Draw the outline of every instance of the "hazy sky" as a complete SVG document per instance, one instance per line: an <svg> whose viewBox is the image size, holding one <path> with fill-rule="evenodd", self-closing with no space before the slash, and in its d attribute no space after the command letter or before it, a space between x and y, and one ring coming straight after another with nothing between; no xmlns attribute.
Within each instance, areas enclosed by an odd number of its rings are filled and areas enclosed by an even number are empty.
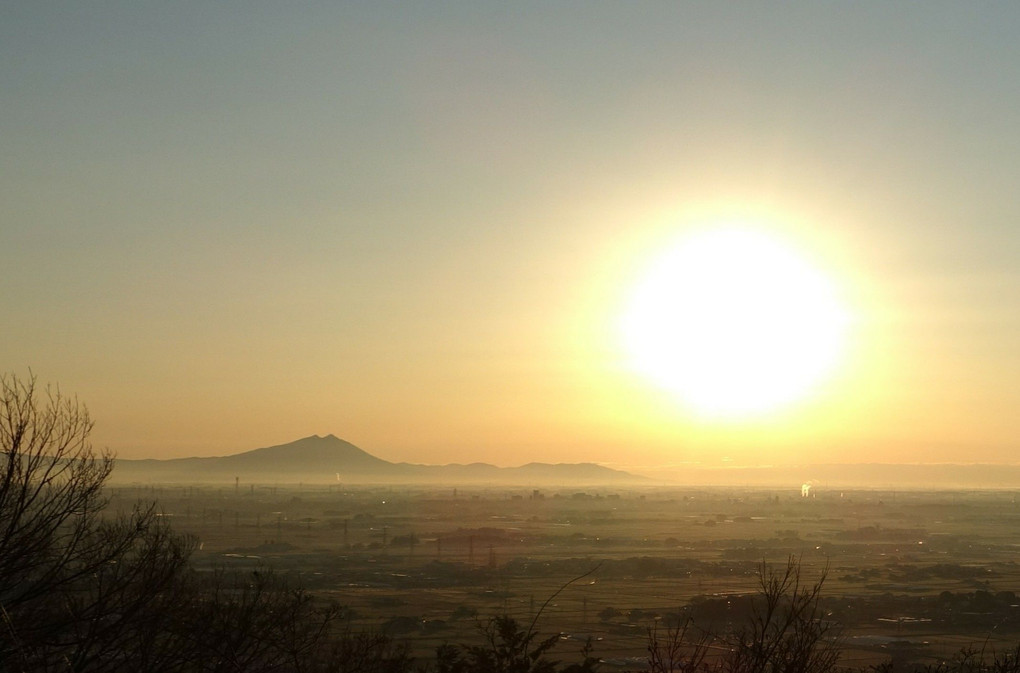
<svg viewBox="0 0 1020 673"><path fill-rule="evenodd" d="M1001 3L573 3L22 2L0 4L0 368L52 382L86 402L97 421L93 441L123 457L220 455L332 432L386 459L425 462L597 461L622 466L858 461L1017 461L1020 412L1020 4ZM642 270L688 230L747 221L790 244L831 279L854 320L841 366L815 390L785 412L752 419L704 419L631 370L619 342L619 317Z"/></svg>

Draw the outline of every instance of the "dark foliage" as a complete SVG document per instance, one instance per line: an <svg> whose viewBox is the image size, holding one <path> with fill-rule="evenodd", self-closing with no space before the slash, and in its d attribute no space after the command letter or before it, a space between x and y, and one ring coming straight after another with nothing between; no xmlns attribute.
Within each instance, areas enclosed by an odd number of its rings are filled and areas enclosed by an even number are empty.
<svg viewBox="0 0 1020 673"><path fill-rule="evenodd" d="M525 630L513 617L502 615L493 618L480 627L484 638L484 644L477 646L464 646L444 645L437 649L436 673L589 673L596 670L599 661L592 655L591 641L587 642L582 649L582 662L561 667L559 662L549 659L545 656L557 644L558 634L539 640L534 630Z"/></svg>
<svg viewBox="0 0 1020 673"><path fill-rule="evenodd" d="M93 424L85 407L55 391L39 392L33 378L24 381L12 375L0 376L0 671L255 672L280 671L396 673L411 669L406 652L381 636L349 633L342 628L341 611L336 605L319 603L305 592L294 590L269 572L197 574L188 566L193 542L172 532L152 505L136 507L132 513L119 519L104 519L103 486L114 465L110 455L95 456L88 438Z"/></svg>

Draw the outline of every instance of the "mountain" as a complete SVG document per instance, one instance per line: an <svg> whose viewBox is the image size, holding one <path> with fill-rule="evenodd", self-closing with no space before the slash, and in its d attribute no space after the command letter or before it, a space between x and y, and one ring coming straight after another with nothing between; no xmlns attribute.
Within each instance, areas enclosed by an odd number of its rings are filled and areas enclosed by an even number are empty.
<svg viewBox="0 0 1020 673"><path fill-rule="evenodd" d="M536 463L504 468L485 463L434 465L389 462L372 455L349 442L331 435L307 437L287 444L256 449L228 456L163 460L117 460L111 483L233 483L236 477L245 483L337 483L337 476L343 483L403 484L421 483L546 485L591 484L641 484L785 488L798 492L802 484L810 483L816 492L841 488L1020 488L1020 465L958 464L822 464L719 468L689 466L675 471L659 470L654 480L591 463L552 464Z"/></svg>
<svg viewBox="0 0 1020 673"><path fill-rule="evenodd" d="M246 483L335 483L338 479L343 482L380 483L509 483L519 484L618 483L646 481L642 477L590 463L568 464L530 463L521 467L503 468L485 463L430 465L391 462L375 457L351 443L330 434L324 437L315 435L286 444L262 448L228 456L161 460L136 460L118 459L110 481L115 483L136 482L186 483L191 482L231 482L236 478Z"/></svg>

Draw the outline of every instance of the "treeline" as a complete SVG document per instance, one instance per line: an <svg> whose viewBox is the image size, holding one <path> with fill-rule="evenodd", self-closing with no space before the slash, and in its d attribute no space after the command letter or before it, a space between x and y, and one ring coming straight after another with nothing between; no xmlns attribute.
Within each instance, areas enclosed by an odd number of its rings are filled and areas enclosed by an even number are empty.
<svg viewBox="0 0 1020 673"><path fill-rule="evenodd" d="M351 631L341 606L294 588L270 572L198 572L189 563L194 544L190 538L175 533L152 505L139 506L120 518L105 517L107 503L103 488L113 468L112 456L94 453L89 438L93 424L86 408L55 390L38 390L35 380L0 374L0 671L42 672L265 673L276 671L318 673L378 673L506 671L591 672L598 662L590 656L564 668L546 657L558 637L541 640L510 617L496 617L482 626L483 645L444 645L429 662L414 662L406 645L381 634Z"/></svg>
<svg viewBox="0 0 1020 673"><path fill-rule="evenodd" d="M480 623L477 643L442 645L431 657L414 659L406 643L382 634L350 630L345 608L293 587L271 572L199 572L189 563L194 541L173 531L152 505L140 505L124 517L109 518L103 488L113 468L112 456L95 453L88 439L93 425L85 407L53 390L39 390L34 379L0 374L0 672L267 673L590 673L600 666L590 641L565 664L553 658L559 635L541 636L536 631L537 616L528 624L500 614ZM758 595L746 600L740 622L720 632L702 628L688 617L648 630L646 670L658 673L681 671L689 673L827 673L838 669L841 652L838 625L820 606L821 582L802 582L799 565L792 560L784 567L758 566ZM928 671L1019 671L1017 650L997 656L971 652ZM996 604L1012 597L978 594L971 600ZM683 574L687 567L654 568Z"/></svg>

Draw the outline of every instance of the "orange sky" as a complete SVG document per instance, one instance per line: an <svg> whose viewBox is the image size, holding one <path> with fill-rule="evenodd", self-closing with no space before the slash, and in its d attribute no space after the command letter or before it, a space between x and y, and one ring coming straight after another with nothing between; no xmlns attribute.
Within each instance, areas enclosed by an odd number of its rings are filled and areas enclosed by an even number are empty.
<svg viewBox="0 0 1020 673"><path fill-rule="evenodd" d="M9 7L0 26L0 89L6 92L0 124L0 259L2 263L0 365L79 395L96 418L95 443L127 458L221 455L330 432L388 460L430 463L484 461L505 465L588 460L641 470L664 466L833 462L1015 462L1020 434L1020 206L1016 203L1019 9L940 4L921 14L882 4L810 5L779 10L750 3L682 6L365 6L224 4L207 7ZM793 406L756 419L704 419L633 371L619 339L619 317L635 284L663 251L690 231L742 220L790 244L832 281L853 318L845 353L833 375Z"/></svg>

